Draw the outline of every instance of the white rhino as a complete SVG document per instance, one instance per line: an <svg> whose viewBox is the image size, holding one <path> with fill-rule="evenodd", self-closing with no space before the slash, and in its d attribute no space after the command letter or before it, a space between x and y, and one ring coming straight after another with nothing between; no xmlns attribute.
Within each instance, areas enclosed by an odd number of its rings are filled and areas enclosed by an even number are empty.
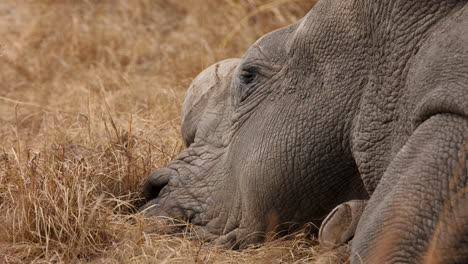
<svg viewBox="0 0 468 264"><path fill-rule="evenodd" d="M232 59L215 64L200 74L190 87L182 110L182 132L187 148L164 168L156 170L149 176L144 191L149 201L145 208L149 215L168 216L188 221L197 227L201 235L218 243L240 248L252 243L262 241L268 231L287 232L309 221L319 225L328 214L320 232L321 243L335 246L352 239L352 263L468 263L468 15L467 0L322 0L300 21L266 35L259 40L239 59Z"/></svg>

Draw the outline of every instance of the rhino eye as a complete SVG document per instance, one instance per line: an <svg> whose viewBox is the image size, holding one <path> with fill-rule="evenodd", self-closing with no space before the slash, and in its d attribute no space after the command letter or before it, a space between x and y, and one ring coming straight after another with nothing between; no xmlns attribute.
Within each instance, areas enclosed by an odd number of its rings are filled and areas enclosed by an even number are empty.
<svg viewBox="0 0 468 264"><path fill-rule="evenodd" d="M240 76L240 78L241 82L245 85L251 84L256 78L257 76L256 72L252 69L245 69L247 70L243 70Z"/></svg>
<svg viewBox="0 0 468 264"><path fill-rule="evenodd" d="M255 85L254 85L257 80L259 76L257 69L258 68L250 67L246 67L241 70L241 71L238 78L239 78L239 82L240 84L238 89L240 98L239 102L242 102L246 100L253 91L255 87Z"/></svg>

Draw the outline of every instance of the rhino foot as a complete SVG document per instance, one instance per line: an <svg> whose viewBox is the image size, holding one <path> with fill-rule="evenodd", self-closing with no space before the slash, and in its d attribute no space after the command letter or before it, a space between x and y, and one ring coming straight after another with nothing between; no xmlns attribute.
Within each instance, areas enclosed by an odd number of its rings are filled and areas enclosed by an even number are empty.
<svg viewBox="0 0 468 264"><path fill-rule="evenodd" d="M336 248L345 244L353 238L356 230L357 225L367 203L367 200L353 200L341 204L331 211L331 212L324 220L319 230L319 242L322 247L327 248Z"/></svg>

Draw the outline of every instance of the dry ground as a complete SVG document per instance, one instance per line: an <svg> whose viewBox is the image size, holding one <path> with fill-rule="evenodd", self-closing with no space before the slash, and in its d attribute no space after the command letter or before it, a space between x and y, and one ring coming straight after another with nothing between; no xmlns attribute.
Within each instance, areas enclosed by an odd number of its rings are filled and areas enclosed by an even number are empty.
<svg viewBox="0 0 468 264"><path fill-rule="evenodd" d="M140 188L149 170L163 166L178 153L182 146L179 134L179 111L185 90L192 78L205 67L220 59L240 56L258 37L276 28L293 22L304 15L313 4L312 0L90 0L1 0L0 7L0 263L77 263L86 262L109 263L302 263L317 259L317 246L302 232L287 239L277 240L260 247L238 252L219 249L183 235L166 235L158 231L158 224L145 223L135 209L141 202Z"/></svg>

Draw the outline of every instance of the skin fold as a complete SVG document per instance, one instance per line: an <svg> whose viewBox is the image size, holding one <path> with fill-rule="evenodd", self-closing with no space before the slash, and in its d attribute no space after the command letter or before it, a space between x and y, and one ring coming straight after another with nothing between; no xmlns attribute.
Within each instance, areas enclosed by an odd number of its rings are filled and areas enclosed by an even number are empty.
<svg viewBox="0 0 468 264"><path fill-rule="evenodd" d="M142 208L147 215L176 218L192 223L202 237L219 244L235 248L243 248L252 243L262 242L270 232L281 233L292 231L309 221L319 226L328 213L332 212L321 231L322 240L345 243L352 238L351 263L466 263L468 259L468 199L467 195L468 111L468 29L466 1L396 0L321 0L305 17L294 24L267 34L256 42L241 58L222 61L208 68L197 77L189 88L182 110L182 134L187 148L165 167L150 174L143 190L149 202Z"/></svg>

